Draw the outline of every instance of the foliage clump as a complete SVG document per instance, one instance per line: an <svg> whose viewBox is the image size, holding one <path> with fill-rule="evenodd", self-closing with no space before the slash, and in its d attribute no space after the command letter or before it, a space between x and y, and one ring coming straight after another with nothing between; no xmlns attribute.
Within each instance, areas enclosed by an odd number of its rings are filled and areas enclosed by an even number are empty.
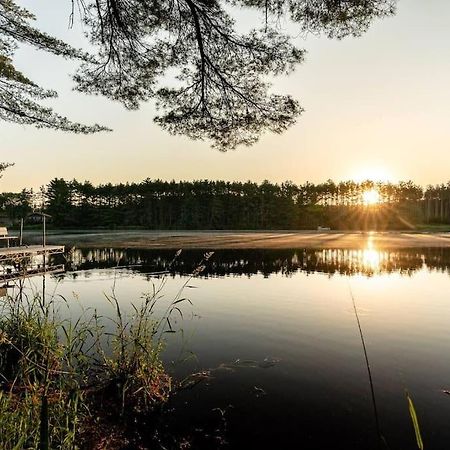
<svg viewBox="0 0 450 450"><path fill-rule="evenodd" d="M0 322L0 443L1 449L44 448L64 449L81 448L119 448L135 439L134 431L142 420L146 420L153 410L167 401L172 389L171 377L166 373L160 358L163 342L155 340L156 321L152 319L148 310L142 309L130 318L124 318L116 300L117 317L112 319L115 325L110 333L106 331L105 325L95 312L76 321L67 319L61 320L55 310L56 300L47 304L39 297L29 300L22 298L8 298L3 306Z"/></svg>

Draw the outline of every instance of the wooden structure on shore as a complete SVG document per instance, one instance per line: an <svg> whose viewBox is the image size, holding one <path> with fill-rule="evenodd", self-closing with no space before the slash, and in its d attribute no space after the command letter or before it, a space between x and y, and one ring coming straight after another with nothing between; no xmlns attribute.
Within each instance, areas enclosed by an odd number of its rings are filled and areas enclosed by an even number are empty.
<svg viewBox="0 0 450 450"><path fill-rule="evenodd" d="M65 271L65 267L62 263L61 265L46 266L45 268L41 267L33 268L22 271L7 272L0 274L0 284L21 280L35 276L40 276L44 275L53 274L63 273Z"/></svg>
<svg viewBox="0 0 450 450"><path fill-rule="evenodd" d="M32 245L30 246L20 246L16 247L0 248L0 262L7 261L17 261L38 256L42 256L47 257L51 255L64 253L65 247L63 246L50 246Z"/></svg>
<svg viewBox="0 0 450 450"><path fill-rule="evenodd" d="M61 273L65 270L64 264L50 265L48 263L52 255L63 254L65 250L65 246L51 245L46 245L46 218L50 216L40 213L34 213L33 215L42 217L43 229L41 245L23 245L22 239L23 225L23 220L21 221L20 234L20 238L12 238L19 241L19 246L11 246L9 238L7 241L7 247L0 247L0 286L9 284L7 283L35 276L50 274ZM7 236L7 229L0 227L0 232Z"/></svg>
<svg viewBox="0 0 450 450"><path fill-rule="evenodd" d="M63 254L65 249L64 246L44 246L35 245L31 246L25 246L4 248L0 248L0 284L6 284L9 282L40 275L60 273L64 272L65 268L63 264L53 265L48 265L49 256L57 254ZM35 265L31 262L37 257L42 257L42 263Z"/></svg>

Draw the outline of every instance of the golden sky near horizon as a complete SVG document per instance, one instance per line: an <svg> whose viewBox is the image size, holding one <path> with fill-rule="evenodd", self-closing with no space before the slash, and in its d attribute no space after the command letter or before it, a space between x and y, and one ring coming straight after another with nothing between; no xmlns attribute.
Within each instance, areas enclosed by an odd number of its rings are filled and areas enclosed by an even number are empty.
<svg viewBox="0 0 450 450"><path fill-rule="evenodd" d="M16 190L26 187L36 188L57 176L69 179L89 180L94 183L136 181L146 178L181 179L270 180L276 182L291 180L295 182L373 178L393 180L410 179L421 184L447 182L450 178L450 90L447 83L450 78L450 3L443 0L399 0L397 16L374 22L368 33L361 38L349 38L339 41L318 37L296 38L297 45L308 50L306 61L289 77L276 80L273 91L295 95L305 109L297 124L281 136L266 133L255 146L224 153L211 149L208 143L171 136L153 124L154 106L151 102L135 112L126 111L122 106L98 97L89 97L73 92L70 75L74 70L74 64L44 53L22 48L17 54L17 65L34 80L59 92L59 99L48 104L70 118L87 123L97 122L112 127L114 132L87 136L78 136L0 122L0 161L15 161L15 167L8 169L0 183L0 191ZM79 30L67 29L70 1L41 0L38 5L31 0L23 0L22 4L36 13L40 27L76 45L81 45ZM255 17L243 14L242 21Z"/></svg>

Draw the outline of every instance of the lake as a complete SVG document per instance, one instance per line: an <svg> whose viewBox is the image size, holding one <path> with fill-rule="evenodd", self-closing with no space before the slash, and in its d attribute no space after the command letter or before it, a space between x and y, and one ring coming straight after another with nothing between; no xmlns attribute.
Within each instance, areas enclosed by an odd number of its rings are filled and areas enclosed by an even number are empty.
<svg viewBox="0 0 450 450"><path fill-rule="evenodd" d="M174 250L74 249L63 258L68 270L63 276L48 276L45 281L46 295L63 295L72 305L72 315L84 307L95 308L102 314L111 316L112 310L103 293L110 293L113 287L123 309L131 313L131 302L138 303L141 296L163 280L165 284L156 314L160 314L185 282L184 294L192 303L183 302L182 315L173 316L172 325L179 332L167 335L167 346L164 356L168 369L176 379L203 371L202 382L176 396L170 405L166 426L176 428L196 448L409 449L418 448L408 406L407 390L415 408L425 448L448 449L450 444L450 395L444 393L450 386L450 248L378 250L369 244L366 249L218 250L206 263L201 275L189 280L189 275L199 265L204 252L200 250L183 251L173 262ZM35 278L26 282L27 289L41 289L42 279Z"/></svg>

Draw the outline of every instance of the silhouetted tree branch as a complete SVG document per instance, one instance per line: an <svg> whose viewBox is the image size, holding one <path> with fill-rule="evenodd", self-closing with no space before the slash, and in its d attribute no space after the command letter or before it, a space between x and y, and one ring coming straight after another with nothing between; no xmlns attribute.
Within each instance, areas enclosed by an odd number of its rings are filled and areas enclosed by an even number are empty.
<svg viewBox="0 0 450 450"><path fill-rule="evenodd" d="M82 63L74 78L78 91L105 96L122 103L126 108L137 109L141 103L156 98L159 113L155 121L171 133L186 135L194 139L209 139L218 149L225 150L254 143L266 129L279 134L293 124L303 110L291 96L271 93L269 79L275 76L290 74L303 59L304 51L295 47L289 34L274 25L281 18L286 17L298 25L302 32L324 33L327 37L342 38L348 35L358 36L367 30L373 20L394 13L394 0L71 0L70 25L77 16L83 21L94 50L90 56L30 26L33 16L12 0L0 0L0 119L84 133L105 129L97 125L89 127L74 123L39 105L39 100L55 96L55 92L38 87L14 67L12 60L14 50L19 43L25 43L67 58L77 59ZM235 19L240 8L250 8L265 15L260 24L247 32L238 32Z"/></svg>

